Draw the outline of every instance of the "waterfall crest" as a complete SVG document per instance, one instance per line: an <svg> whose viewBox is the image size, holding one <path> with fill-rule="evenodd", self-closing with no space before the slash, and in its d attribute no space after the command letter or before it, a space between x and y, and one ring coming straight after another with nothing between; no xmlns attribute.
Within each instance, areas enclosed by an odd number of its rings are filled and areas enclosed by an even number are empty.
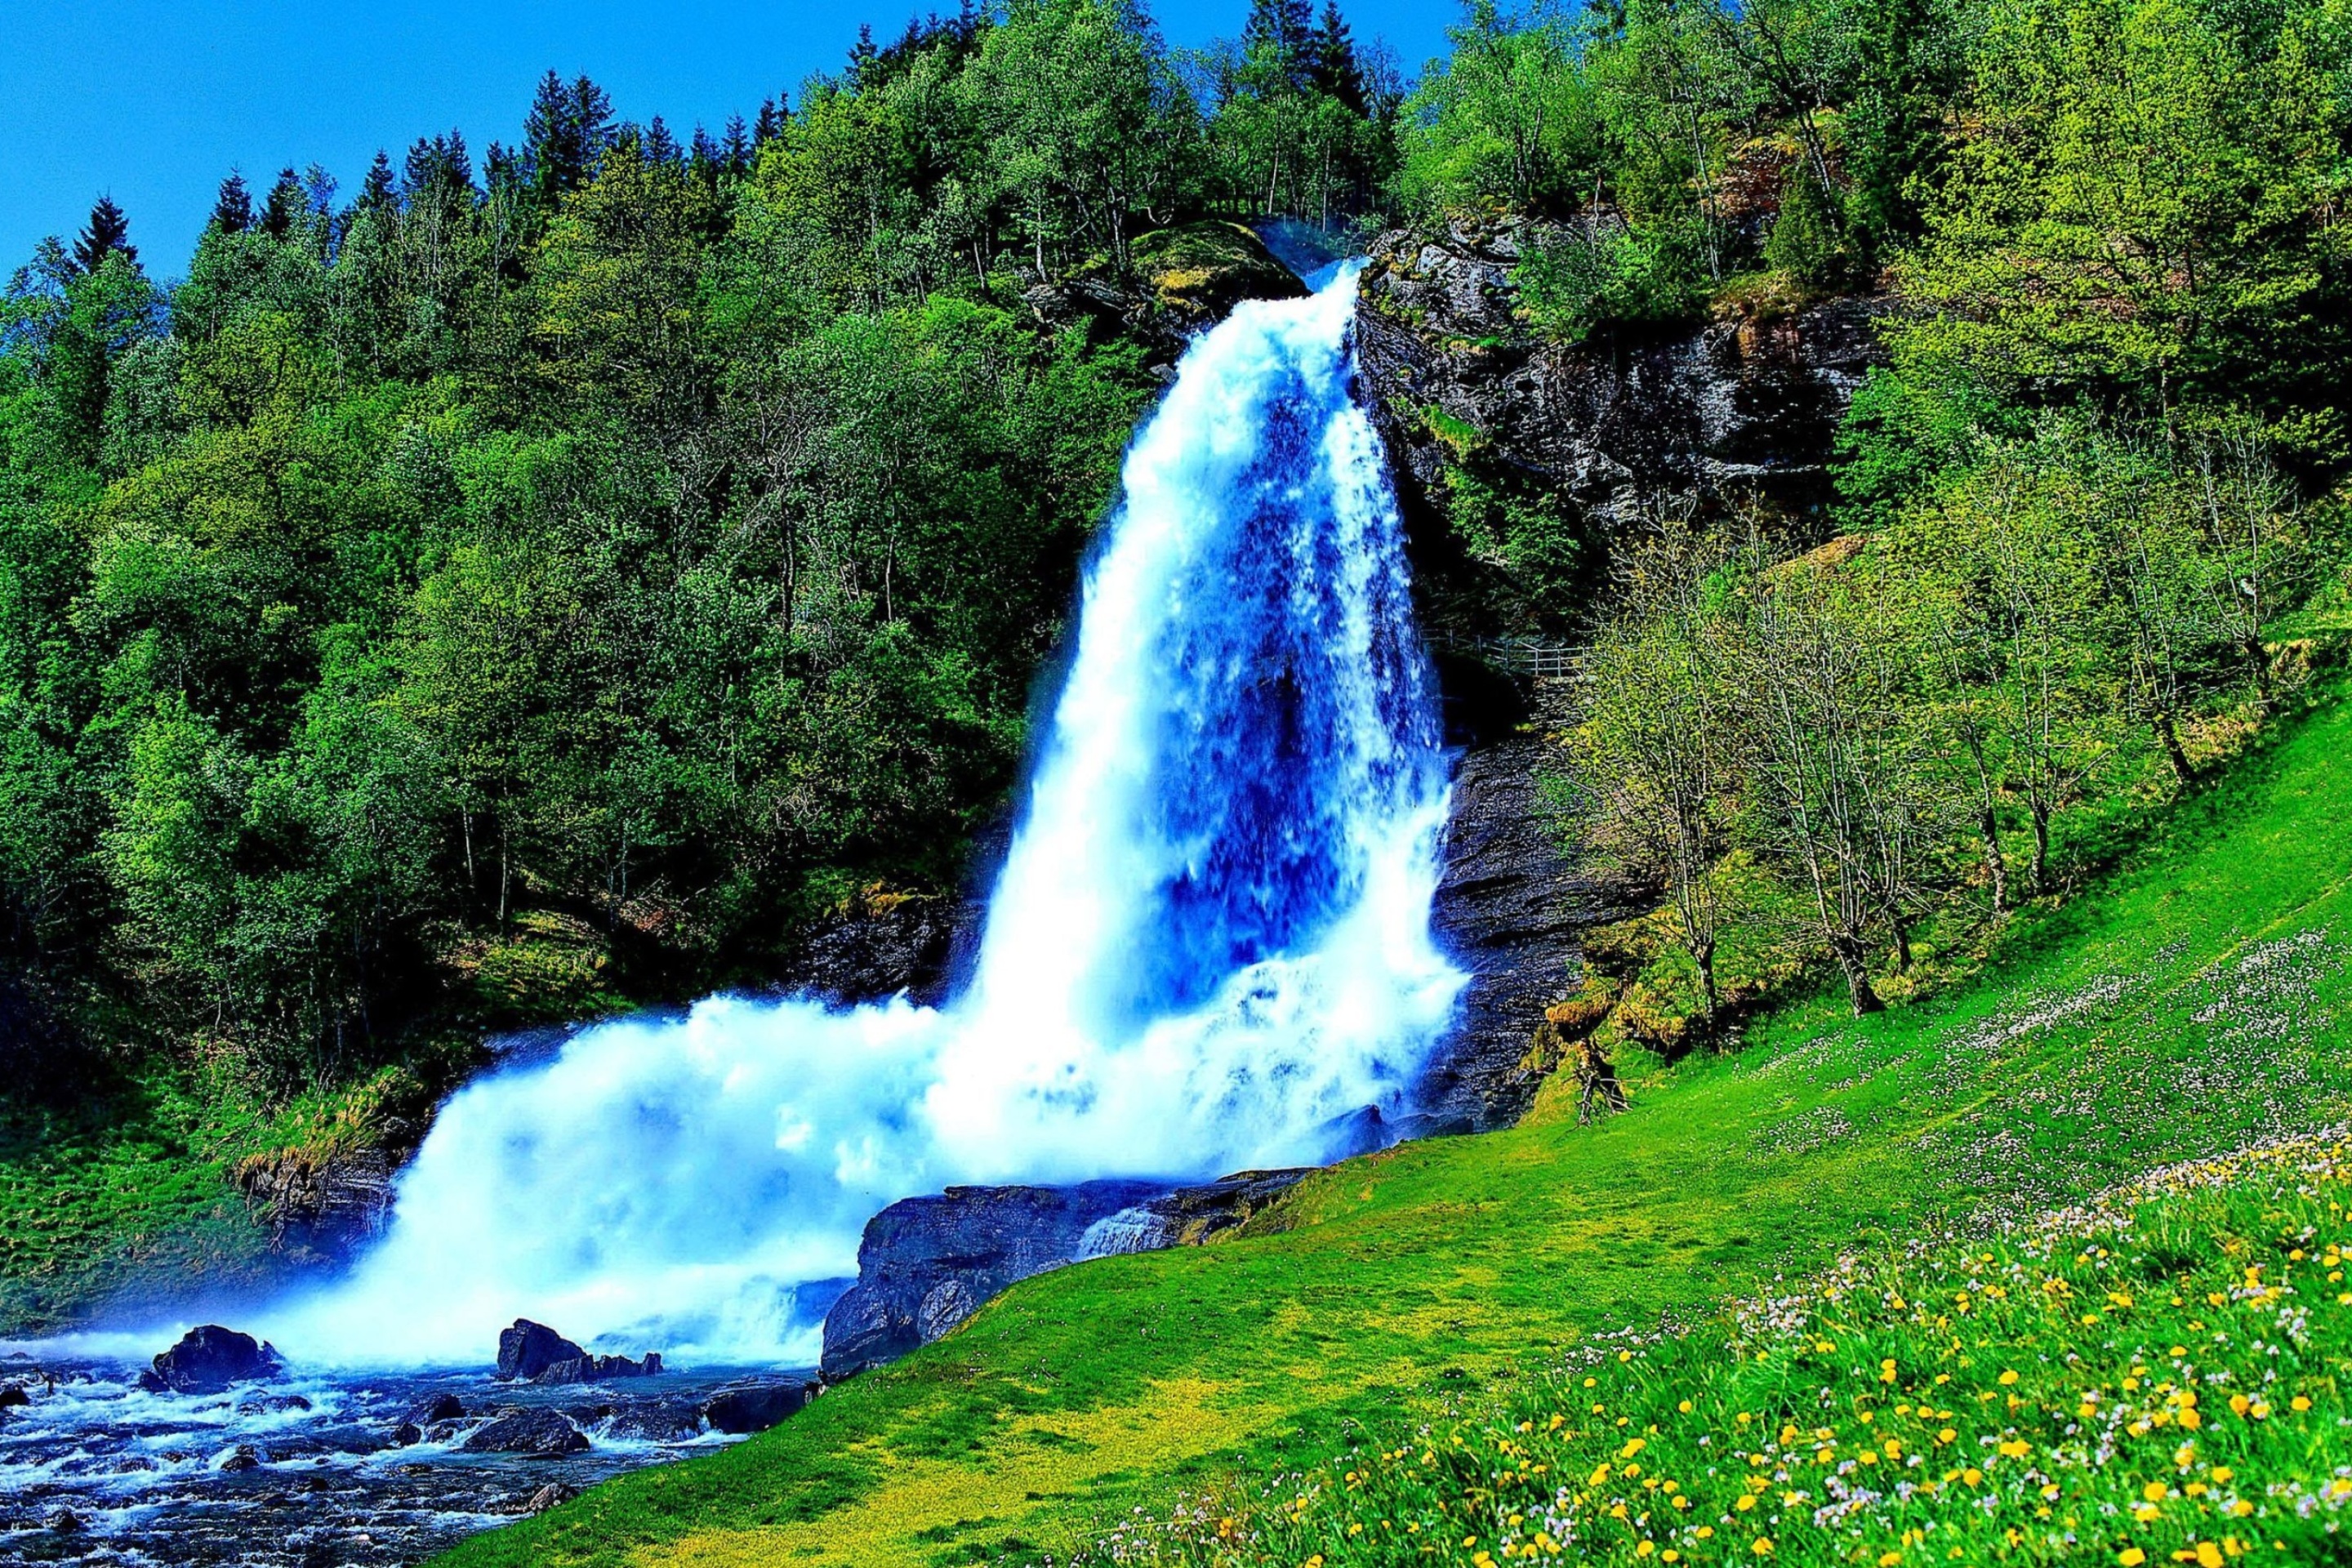
<svg viewBox="0 0 2352 1568"><path fill-rule="evenodd" d="M1379 444L1349 386L1353 267L1307 300L1246 303L1193 347L1125 460L1123 499L1085 576L1074 654L1039 744L968 986L936 1011L898 1001L835 1012L808 1002L711 997L677 1020L621 1020L583 1031L548 1063L488 1077L454 1096L399 1185L391 1232L344 1283L283 1308L264 1326L291 1353L331 1362L471 1363L518 1313L690 1356L768 1360L813 1356L814 1324L793 1308L796 1284L851 1273L862 1223L889 1201L960 1182L1073 1181L1114 1174L1192 1177L1325 1157L1331 1121L1370 1103L1392 1109L1449 1020L1463 979L1429 935L1448 784L1432 690L1412 619L1401 526Z"/></svg>

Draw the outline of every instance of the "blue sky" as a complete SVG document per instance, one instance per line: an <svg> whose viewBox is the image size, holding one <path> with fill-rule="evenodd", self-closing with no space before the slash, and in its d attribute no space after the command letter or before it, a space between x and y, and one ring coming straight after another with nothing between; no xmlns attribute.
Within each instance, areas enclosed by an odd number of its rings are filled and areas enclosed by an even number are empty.
<svg viewBox="0 0 2352 1568"><path fill-rule="evenodd" d="M18 151L0 188L0 278L25 261L42 235L78 230L95 195L106 190L127 210L142 258L160 276L181 274L223 174L239 166L258 195L280 166L320 162L352 193L378 146L398 155L418 134L459 127L477 154L492 140L515 141L534 84L545 69L590 74L609 89L619 115L644 121L658 112L683 137L698 119L714 129L817 69L838 67L864 19L885 39L901 30L911 12L902 0L784 0L619 5L604 0L379 0L368 5L329 0L5 0L0 90ZM1342 0L1358 38L1387 37L1410 70L1439 49L1456 8L1446 0ZM1247 0L1165 1L1155 10L1171 42L1186 46L1238 30Z"/></svg>

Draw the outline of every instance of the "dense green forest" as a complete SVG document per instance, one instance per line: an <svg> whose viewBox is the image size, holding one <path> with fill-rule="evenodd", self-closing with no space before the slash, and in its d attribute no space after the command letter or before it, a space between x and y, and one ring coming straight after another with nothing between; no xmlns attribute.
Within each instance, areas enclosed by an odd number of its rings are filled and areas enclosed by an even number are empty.
<svg viewBox="0 0 2352 1568"><path fill-rule="evenodd" d="M474 158L457 132L378 159L349 197L316 166L256 192L229 176L183 282L145 273L120 210L102 201L76 245L47 244L10 285L0 322L0 875L7 959L28 994L67 1017L176 1049L264 1099L352 1080L399 1054L404 1027L458 1004L551 1015L758 977L796 920L874 885L954 888L965 838L1010 784L1034 671L1054 643L1129 428L1158 384L1127 335L1046 322L1024 295L1087 268L1118 282L1140 235L1209 216L1281 212L1332 221L1365 209L1393 165L1394 76L1332 10L1262 5L1244 40L1180 59L1129 6L1056 0L924 22L716 135L616 122L598 86L547 77L517 140Z"/></svg>
<svg viewBox="0 0 2352 1568"><path fill-rule="evenodd" d="M1142 334L1066 303L1077 282L1149 300L1151 257L1188 225L1291 217L1347 236L1507 221L1528 237L1510 280L1525 342L1596 353L1717 319L1766 320L1839 292L1879 295L1890 362L1863 386L1843 437L1838 530L1867 540L1787 569L1788 519L1692 514L1664 496L1600 592L1598 681L1569 790L1605 844L1673 895L1622 967L1675 1036L1794 965L1842 965L1858 1007L1903 993L1915 931L2056 891L2139 802L2197 786L2309 663L2282 619L2332 588L2346 423L2352 15L2334 0L1619 0L1512 13L1478 0L1413 80L1329 5L1257 0L1241 38L1177 52L1124 0L1013 0L919 24L714 133L617 121L595 83L547 77L511 143L428 134L344 190L320 167L225 184L184 280L151 278L113 203L16 272L0 309L0 867L16 1079L194 1084L202 1105L278 1106L362 1081L488 1022L576 1014L767 976L798 921L882 890L948 889L1013 776L1030 700L1130 428L1160 384Z"/></svg>

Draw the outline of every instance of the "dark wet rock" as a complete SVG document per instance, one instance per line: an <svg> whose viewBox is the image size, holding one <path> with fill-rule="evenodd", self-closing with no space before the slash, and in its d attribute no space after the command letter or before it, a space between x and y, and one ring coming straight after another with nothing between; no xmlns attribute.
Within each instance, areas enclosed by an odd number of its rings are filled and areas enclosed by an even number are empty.
<svg viewBox="0 0 2352 1568"><path fill-rule="evenodd" d="M153 1358L152 1378L172 1392L189 1394L223 1392L234 1383L268 1378L282 1369L274 1349L248 1335L216 1325L205 1325L191 1331L171 1348ZM156 1393L148 1377L142 1375L140 1385Z"/></svg>
<svg viewBox="0 0 2352 1568"><path fill-rule="evenodd" d="M588 1438L562 1413L547 1409L506 1409L468 1436L461 1447L467 1453L499 1453L552 1458L581 1452L590 1447Z"/></svg>
<svg viewBox="0 0 2352 1568"><path fill-rule="evenodd" d="M269 1230L272 1249L295 1269L331 1268L348 1263L381 1237L389 1223L395 1174L422 1131L419 1123L396 1118L386 1127L383 1143L341 1149L323 1158L309 1149L273 1151L247 1157L232 1168L229 1177L256 1216Z"/></svg>
<svg viewBox="0 0 2352 1568"><path fill-rule="evenodd" d="M761 1383L720 1390L703 1405L700 1414L713 1430L735 1436L751 1435L770 1429L804 1407L819 1390L820 1384L803 1379Z"/></svg>
<svg viewBox="0 0 2352 1568"><path fill-rule="evenodd" d="M1473 553L1444 521L1452 470L1557 500L1591 547L1588 579L1597 592L1613 543L1655 500L1681 498L1708 514L1753 498L1764 503L1794 543L1826 537L1832 442L1855 387L1884 355L1874 327L1887 302L1871 295L1811 301L1760 296L1708 321L1572 347L1538 337L1525 321L1513 271L1530 249L1560 237L1539 224L1477 216L1381 237L1361 276L1355 340L1360 384L1391 460L1414 557L1416 606L1436 648L1449 744L1463 746L1434 922L1443 942L1472 976L1454 1029L1404 1108L1417 1128L1505 1126L1525 1111L1539 1079L1524 1064L1545 1008L1574 993L1582 982L1581 931L1639 912L1640 890L1612 886L1562 847L1538 784L1562 683L1501 668L1489 639L1535 635L1559 642L1580 606L1554 593L1538 605L1509 570Z"/></svg>
<svg viewBox="0 0 2352 1568"><path fill-rule="evenodd" d="M1523 1066L1546 1009L1575 993L1584 979L1581 932L1641 912L1646 902L1635 890L1600 875L1567 847L1541 792L1548 742L1538 734L1511 734L1466 753L1456 773L1444 853L1445 868L1432 914L1439 942L1471 975L1458 1004L1455 1026L1411 1094L1413 1113L1431 1119L1425 1125L1479 1131L1510 1124L1525 1112L1541 1079Z"/></svg>
<svg viewBox="0 0 2352 1568"><path fill-rule="evenodd" d="M414 1403L402 1415L403 1421L423 1426L439 1422L461 1419L467 1414L463 1404L455 1394L441 1392Z"/></svg>
<svg viewBox="0 0 2352 1568"><path fill-rule="evenodd" d="M274 1414L310 1411L314 1406L310 1399L299 1394L281 1394L240 1400L237 1408L240 1415Z"/></svg>
<svg viewBox="0 0 2352 1568"><path fill-rule="evenodd" d="M79 1533L85 1527L79 1517L69 1509L62 1509L50 1515L47 1522L48 1530L59 1535L70 1535Z"/></svg>
<svg viewBox="0 0 2352 1568"><path fill-rule="evenodd" d="M892 1205L868 1222L860 1242L858 1282L836 1300L825 1318L822 1368L828 1382L895 1358L942 1336L1007 1285L1073 1260L1087 1230L1099 1219L1168 1191L1164 1184L1115 1180L1070 1186L950 1187L941 1195L907 1199Z"/></svg>
<svg viewBox="0 0 2352 1568"><path fill-rule="evenodd" d="M546 1326L528 1320L519 1318L512 1326L500 1332L495 1376L504 1380L531 1380L551 1365L565 1362L576 1362L588 1356L583 1349Z"/></svg>
<svg viewBox="0 0 2352 1568"><path fill-rule="evenodd" d="M16 1384L0 1384L0 1409L26 1406L30 1402L30 1396L23 1385Z"/></svg>
<svg viewBox="0 0 2352 1568"><path fill-rule="evenodd" d="M977 907L953 900L873 892L852 900L850 906L801 929L770 990L780 995L806 994L836 1008L866 1004L905 993L918 1004L933 1005L945 997L959 931L977 920Z"/></svg>
<svg viewBox="0 0 2352 1568"><path fill-rule="evenodd" d="M700 1408L692 1404L671 1401L625 1402L610 1413L606 1430L613 1437L624 1440L671 1443L688 1441L700 1435L703 1421Z"/></svg>
<svg viewBox="0 0 2352 1568"><path fill-rule="evenodd" d="M391 1446L397 1447L412 1447L425 1440L425 1432L419 1425L413 1421L404 1421L394 1427L390 1437Z"/></svg>
<svg viewBox="0 0 2352 1568"><path fill-rule="evenodd" d="M1319 1130L1323 1139L1323 1152L1328 1159L1335 1161L1351 1158L1383 1148L1395 1141L1395 1133L1387 1124L1378 1107L1368 1105L1326 1122Z"/></svg>
<svg viewBox="0 0 2352 1568"><path fill-rule="evenodd" d="M226 1449L215 1455L210 1463L210 1468L220 1473L237 1473L258 1468L262 1462L258 1452L253 1446L240 1444Z"/></svg>
<svg viewBox="0 0 2352 1568"><path fill-rule="evenodd" d="M660 1353L649 1352L640 1361L623 1356L583 1354L548 1364L530 1376L530 1381L545 1385L573 1384L624 1378L634 1378L658 1375L663 1370Z"/></svg>

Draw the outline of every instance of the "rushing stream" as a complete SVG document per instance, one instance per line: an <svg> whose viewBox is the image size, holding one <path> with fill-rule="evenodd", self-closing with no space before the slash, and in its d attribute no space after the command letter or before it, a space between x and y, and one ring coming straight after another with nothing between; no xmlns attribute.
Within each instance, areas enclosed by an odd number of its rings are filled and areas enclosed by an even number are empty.
<svg viewBox="0 0 2352 1568"><path fill-rule="evenodd" d="M450 1461L310 1451L384 1426L365 1391L433 1366L480 1368L499 1328L520 1314L554 1324L595 1350L661 1350L673 1366L808 1364L817 1346L803 1285L852 1274L863 1222L892 1200L958 1183L1068 1182L1109 1175L1192 1177L1328 1157L1340 1120L1371 1104L1391 1113L1449 1021L1463 978L1429 933L1448 782L1430 680L1413 626L1398 514L1377 438L1350 385L1354 268L1345 268L1308 300L1247 303L1194 346L1126 459L1122 500L1086 574L1075 646L1045 725L971 975L943 1008L897 1002L853 1009L715 996L677 1019L619 1021L580 1032L551 1060L490 1076L453 1097L399 1185L390 1234L345 1279L247 1321L327 1392L305 1417L242 1440L381 1489L443 1472L460 1512L511 1482ZM111 1488L131 1512L209 1495L229 1509L260 1485L249 1477L130 1468L160 1445L194 1456L194 1440L141 1432L168 1401L93 1393L0 1420L0 1501L80 1466L84 1491ZM600 1436L594 1460L634 1463L650 1446ZM89 1551L119 1527L109 1513L81 1537ZM59 1449L87 1438L87 1463Z"/></svg>

